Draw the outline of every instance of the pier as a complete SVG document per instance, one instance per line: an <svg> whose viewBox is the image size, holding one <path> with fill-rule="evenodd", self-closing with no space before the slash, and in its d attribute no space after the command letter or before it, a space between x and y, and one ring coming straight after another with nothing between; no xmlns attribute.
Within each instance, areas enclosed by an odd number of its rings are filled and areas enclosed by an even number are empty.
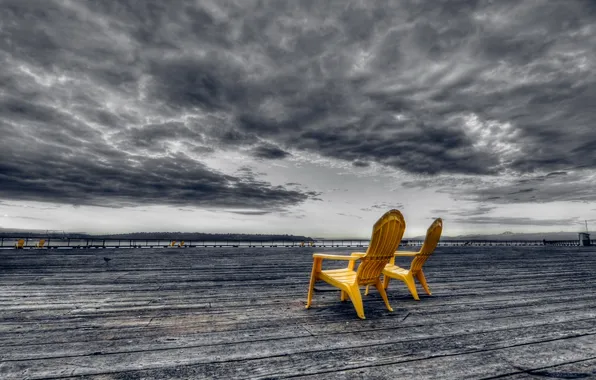
<svg viewBox="0 0 596 380"><path fill-rule="evenodd" d="M518 246L440 247L424 267L433 294L415 302L403 284L393 281L387 292L394 311L389 313L376 290L363 299L367 320L358 319L350 302L340 303L338 291L317 282L312 309L304 308L313 252L345 253L359 249L315 248L256 248L154 249L1 250L0 260L0 379L21 379L266 379L291 378L322 379L373 378L462 379L590 378L596 376L596 247ZM406 266L410 258L398 258L398 264ZM328 263L329 267L347 265L343 263Z"/></svg>

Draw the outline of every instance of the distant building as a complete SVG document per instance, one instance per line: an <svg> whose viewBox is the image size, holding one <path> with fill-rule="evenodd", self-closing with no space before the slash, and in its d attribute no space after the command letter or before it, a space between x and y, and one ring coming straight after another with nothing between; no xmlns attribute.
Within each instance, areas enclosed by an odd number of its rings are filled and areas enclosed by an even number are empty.
<svg viewBox="0 0 596 380"><path fill-rule="evenodd" d="M579 245L582 246L589 246L591 245L590 238L590 234L586 232L581 232L577 235L579 235Z"/></svg>

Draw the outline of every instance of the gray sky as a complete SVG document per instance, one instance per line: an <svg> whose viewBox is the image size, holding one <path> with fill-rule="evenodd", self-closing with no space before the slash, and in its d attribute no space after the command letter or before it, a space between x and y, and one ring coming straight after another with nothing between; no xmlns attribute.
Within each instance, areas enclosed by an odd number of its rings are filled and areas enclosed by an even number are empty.
<svg viewBox="0 0 596 380"><path fill-rule="evenodd" d="M436 216L445 219L445 234L557 231L580 231L584 219L596 225L596 106L596 3L588 0L466 1L100 1L0 0L0 227L102 232L139 231L185 231L307 234L322 237L367 237L375 220L391 207L401 209L408 224L406 236L421 235Z"/></svg>

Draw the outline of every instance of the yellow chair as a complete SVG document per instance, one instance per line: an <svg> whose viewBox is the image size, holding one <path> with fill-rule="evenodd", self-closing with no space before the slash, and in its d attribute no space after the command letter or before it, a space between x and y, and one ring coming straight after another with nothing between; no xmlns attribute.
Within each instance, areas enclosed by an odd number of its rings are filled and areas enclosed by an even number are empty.
<svg viewBox="0 0 596 380"><path fill-rule="evenodd" d="M23 249L25 242L25 240L23 239L19 239L15 245L15 248L18 249Z"/></svg>
<svg viewBox="0 0 596 380"><path fill-rule="evenodd" d="M181 241L178 246L180 247L180 248L184 246L185 242L186 241Z"/></svg>
<svg viewBox="0 0 596 380"><path fill-rule="evenodd" d="M175 240L171 241L171 242L168 247L175 247L176 245L176 241Z"/></svg>
<svg viewBox="0 0 596 380"><path fill-rule="evenodd" d="M428 229L424 242L419 252L404 252L395 254L383 271L384 278L383 287L387 289L390 279L395 279L403 281L407 286L414 299L419 300L414 279L415 277L428 295L432 294L429 288L424 274L422 268L424 264L432 254L437 246L442 233L443 223L441 218L437 218ZM409 270L395 265L395 256L399 257L406 256L413 256L414 258L411 263ZM365 293L368 294L368 286Z"/></svg>
<svg viewBox="0 0 596 380"><path fill-rule="evenodd" d="M365 319L360 289L361 285L375 285L382 297L388 310L393 311L388 300L380 278L383 269L392 257L400 242L405 229L405 222L401 213L397 210L390 210L381 217L374 225L370 244L365 254L361 256L345 256L317 253L313 254L313 263L307 299L306 308L310 309L315 282L319 280L324 281L340 289L340 300L345 301L348 296L353 304L359 318ZM324 259L349 261L347 269L340 269L322 270L322 263ZM361 260L358 268L354 272L354 266L356 260Z"/></svg>
<svg viewBox="0 0 596 380"><path fill-rule="evenodd" d="M43 247L45 243L45 239L41 239L37 244L36 242L35 248L43 248Z"/></svg>

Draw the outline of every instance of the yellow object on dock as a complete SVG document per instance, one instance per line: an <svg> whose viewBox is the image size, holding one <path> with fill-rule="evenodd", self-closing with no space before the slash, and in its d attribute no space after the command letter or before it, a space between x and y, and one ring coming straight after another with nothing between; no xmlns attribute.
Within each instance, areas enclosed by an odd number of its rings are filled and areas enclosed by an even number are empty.
<svg viewBox="0 0 596 380"><path fill-rule="evenodd" d="M361 285L375 285L382 297L388 310L393 311L390 305L380 279L380 275L388 262L394 257L394 253L403 237L406 225L402 214L397 210L390 210L381 217L374 225L370 244L365 254L361 256L343 256L317 253L313 254L313 264L308 292L306 308L310 309L315 282L319 280L324 281L341 290L340 299L344 302L348 296L353 304L359 318L365 319L360 289ZM349 261L347 269L340 269L322 270L322 263L324 259L333 260L344 260ZM361 260L356 272L354 268L355 262Z"/></svg>
<svg viewBox="0 0 596 380"><path fill-rule="evenodd" d="M422 268L424 264L432 254L437 246L442 233L443 223L441 218L437 218L428 229L424 242L419 252L413 252L395 253L395 254L383 271L384 278L383 283L384 289L387 289L391 279L396 279L404 282L415 300L419 300L414 279L416 278L428 295L432 294L429 288L424 274ZM404 256L414 256L409 269L401 268L395 264L395 257L400 257ZM365 293L368 294L368 285Z"/></svg>

